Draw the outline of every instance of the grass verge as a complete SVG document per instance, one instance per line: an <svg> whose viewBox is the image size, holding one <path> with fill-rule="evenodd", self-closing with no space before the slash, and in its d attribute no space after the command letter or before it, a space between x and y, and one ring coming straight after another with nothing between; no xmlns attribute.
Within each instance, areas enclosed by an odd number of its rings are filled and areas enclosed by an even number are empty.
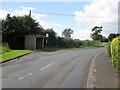
<svg viewBox="0 0 120 90"><path fill-rule="evenodd" d="M14 58L20 56L31 52L31 50L11 50L11 51L0 54L0 62L3 62Z"/></svg>
<svg viewBox="0 0 120 90"><path fill-rule="evenodd" d="M105 46L80 46L80 48L87 48L85 49L94 48L101 48Z"/></svg>
<svg viewBox="0 0 120 90"><path fill-rule="evenodd" d="M61 50L65 50L74 49L76 48L48 48L41 51L51 52Z"/></svg>
<svg viewBox="0 0 120 90"><path fill-rule="evenodd" d="M75 48L48 48L41 51L51 52L61 50L65 50L78 49L88 49L97 48L101 48L105 46L81 46L78 48L73 47Z"/></svg>

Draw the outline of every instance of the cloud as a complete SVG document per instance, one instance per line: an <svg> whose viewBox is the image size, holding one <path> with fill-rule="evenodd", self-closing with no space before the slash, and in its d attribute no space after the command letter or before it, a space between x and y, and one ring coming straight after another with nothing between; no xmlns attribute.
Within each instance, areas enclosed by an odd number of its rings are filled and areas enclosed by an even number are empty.
<svg viewBox="0 0 120 90"><path fill-rule="evenodd" d="M27 10L13 10L12 12L10 11L4 10L0 10L0 17L1 19L6 17L8 13L12 16L16 15L14 16L20 16L29 15L29 11ZM45 17L45 15L37 13L33 13L32 11L32 17L37 20L41 19L41 18Z"/></svg>
<svg viewBox="0 0 120 90"><path fill-rule="evenodd" d="M103 26L103 29L102 34L106 36L108 36L110 32L111 33L117 33L118 31L118 19L117 21L118 14L118 0L92 0L92 2L85 5L82 11L78 10L77 9L74 13L75 16L76 26L78 23L81 28L82 29L80 29L75 32L74 33L73 37L77 39L78 38L82 40L85 39L90 39L90 33L92 33L91 30L93 27L97 25L98 26ZM40 25L41 25L46 29L48 28L52 28L59 34L57 35L61 35L61 33L64 27L65 29L66 27L64 25L60 24L59 23L54 21L52 22L48 22L44 20L44 17L48 17L46 15L35 12L38 10L36 8L32 7L20 6L18 9L10 11L4 10L0 10L0 18L5 18L8 12L9 13L12 15L20 16L27 15L29 14L29 10L32 10L32 17L40 23ZM85 26L84 27L84 28L81 27Z"/></svg>
<svg viewBox="0 0 120 90"><path fill-rule="evenodd" d="M87 39L91 40L90 35L91 31L87 29L82 30L81 28L77 33L75 32L73 37L75 38L73 39L78 39L79 38L81 40L87 40Z"/></svg>
<svg viewBox="0 0 120 90"><path fill-rule="evenodd" d="M29 0L29 2L89 2L93 0L91 0ZM28 2L28 0L2 0L5 2Z"/></svg>
<svg viewBox="0 0 120 90"><path fill-rule="evenodd" d="M46 16L44 14L36 13L33 11L37 9L33 7L28 7L20 6L19 8L21 9L16 10L12 10L14 11L10 14L13 15L19 16L28 15L30 10L33 10L31 14L34 19L38 20Z"/></svg>
<svg viewBox="0 0 120 90"><path fill-rule="evenodd" d="M40 25L44 27L44 29L46 29L51 28L49 29L53 28L56 33L60 36L61 36L62 28L63 30L64 25L60 24L56 22L47 22L43 20L39 20L37 21L41 24Z"/></svg>
<svg viewBox="0 0 120 90"><path fill-rule="evenodd" d="M0 10L0 19L4 19L9 12L5 10Z"/></svg>
<svg viewBox="0 0 120 90"><path fill-rule="evenodd" d="M82 32L80 29L79 34L82 35L82 33L86 34L85 37L89 38L90 36L91 31L90 33L90 31L93 27L97 25L98 26L103 26L103 29L102 34L106 36L107 36L111 33L117 33L118 31L118 23L117 25L118 21L117 19L118 15L118 0L93 0L92 2L86 5L85 6L83 11L78 11L78 10L74 12L75 16L75 19L77 23L86 25L89 28L85 28L85 31L83 28ZM79 38L82 38L82 36L79 36ZM76 34L77 36L77 33ZM87 35L89 36L86 36Z"/></svg>
<svg viewBox="0 0 120 90"><path fill-rule="evenodd" d="M21 9L26 10L36 10L36 8L30 7L28 7L20 6Z"/></svg>
<svg viewBox="0 0 120 90"><path fill-rule="evenodd" d="M60 35L62 31L61 32L63 25L60 24L54 21L52 22L48 22L44 20L44 17L46 17L46 15L42 14L32 11L31 15L33 19L34 18L38 23L39 21L39 23L44 29L53 28L58 35ZM4 10L0 10L0 19L5 19L8 13L12 16L16 15L14 16L20 16L29 15L29 10L37 10L35 8L31 7L26 7L20 6L18 9L10 11Z"/></svg>

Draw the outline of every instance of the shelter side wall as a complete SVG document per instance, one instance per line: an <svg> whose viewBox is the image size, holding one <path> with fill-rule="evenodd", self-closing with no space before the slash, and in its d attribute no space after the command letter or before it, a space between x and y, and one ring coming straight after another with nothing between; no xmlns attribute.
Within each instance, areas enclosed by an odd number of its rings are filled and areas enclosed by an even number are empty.
<svg viewBox="0 0 120 90"><path fill-rule="evenodd" d="M25 37L25 49L35 50L36 48L36 37L29 36L31 37L27 36L29 37Z"/></svg>

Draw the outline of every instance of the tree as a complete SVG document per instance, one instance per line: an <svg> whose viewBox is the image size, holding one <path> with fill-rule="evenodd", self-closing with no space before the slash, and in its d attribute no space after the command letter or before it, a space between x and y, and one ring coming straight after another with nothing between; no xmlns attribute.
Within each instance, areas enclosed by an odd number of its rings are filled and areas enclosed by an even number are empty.
<svg viewBox="0 0 120 90"><path fill-rule="evenodd" d="M92 32L94 33L91 34L91 38L94 40L100 40L101 42L102 36L101 34L100 34L102 30L102 25L101 27L95 26L96 27L92 28Z"/></svg>
<svg viewBox="0 0 120 90"><path fill-rule="evenodd" d="M74 42L74 47L80 47L82 44L80 40L79 39L75 39Z"/></svg>
<svg viewBox="0 0 120 90"><path fill-rule="evenodd" d="M3 42L7 42L9 44L10 48L15 49L24 49L24 39L25 35L32 34L41 34L43 30L43 29L36 20L35 20L31 17L27 15L23 16L16 16L18 17L14 16L10 16L10 14L7 14L7 16L5 20L3 20L2 25L2 38Z"/></svg>
<svg viewBox="0 0 120 90"><path fill-rule="evenodd" d="M104 36L103 35L101 41L104 42L108 42L108 39Z"/></svg>
<svg viewBox="0 0 120 90"><path fill-rule="evenodd" d="M62 33L62 34L65 38L70 39L71 38L71 34L73 34L73 30L69 28L68 28L64 29L64 31Z"/></svg>
<svg viewBox="0 0 120 90"><path fill-rule="evenodd" d="M110 35L109 33L108 40L108 41L112 41L113 39L114 38L118 36L119 36L119 34L111 33Z"/></svg>
<svg viewBox="0 0 120 90"><path fill-rule="evenodd" d="M49 35L49 37L47 39L48 43L48 47L55 47L56 45L56 35L57 35L55 31L51 28L52 29L48 29L44 30L44 36L45 36L47 32Z"/></svg>

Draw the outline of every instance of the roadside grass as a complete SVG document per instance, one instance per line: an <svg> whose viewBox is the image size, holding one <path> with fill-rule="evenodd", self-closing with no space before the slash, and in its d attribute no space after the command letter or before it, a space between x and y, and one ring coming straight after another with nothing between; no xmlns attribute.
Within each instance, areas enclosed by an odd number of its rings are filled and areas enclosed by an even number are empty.
<svg viewBox="0 0 120 90"><path fill-rule="evenodd" d="M48 49L44 49L41 51L51 52L61 50L65 50L72 49L74 48L46 48Z"/></svg>
<svg viewBox="0 0 120 90"><path fill-rule="evenodd" d="M8 60L13 59L15 58L23 55L31 52L31 50L13 50L9 49L9 48L8 44L4 44L1 48L0 46L0 62L4 62ZM40 51L51 52L61 50L66 50L77 49L75 50L81 49L85 49L98 48L105 47L103 46L102 45L102 44L98 42L93 41L93 42L88 41L84 41L83 45L76 47L70 47L72 48L68 47L70 48L64 47L59 48L61 47L54 47L41 50L37 50Z"/></svg>
<svg viewBox="0 0 120 90"><path fill-rule="evenodd" d="M84 49L85 47L85 49L94 48L101 48L105 46L81 46L79 47Z"/></svg>
<svg viewBox="0 0 120 90"><path fill-rule="evenodd" d="M44 49L41 51L51 52L61 50L65 50L78 49L88 49L97 48L101 48L105 46L81 46L77 48L76 47L70 48L50 48Z"/></svg>
<svg viewBox="0 0 120 90"><path fill-rule="evenodd" d="M5 53L3 52L8 52L12 49L10 49L8 44L7 43L3 43L1 47L0 45L0 54Z"/></svg>
<svg viewBox="0 0 120 90"><path fill-rule="evenodd" d="M44 49L41 51L50 52L61 50L67 50L76 49L80 49L80 47L77 48L75 47L71 48L50 48Z"/></svg>
<svg viewBox="0 0 120 90"><path fill-rule="evenodd" d="M26 54L31 52L31 50L10 50L9 52L5 52L1 54L0 55L0 62L2 62L6 61L10 59L12 59L19 56Z"/></svg>

